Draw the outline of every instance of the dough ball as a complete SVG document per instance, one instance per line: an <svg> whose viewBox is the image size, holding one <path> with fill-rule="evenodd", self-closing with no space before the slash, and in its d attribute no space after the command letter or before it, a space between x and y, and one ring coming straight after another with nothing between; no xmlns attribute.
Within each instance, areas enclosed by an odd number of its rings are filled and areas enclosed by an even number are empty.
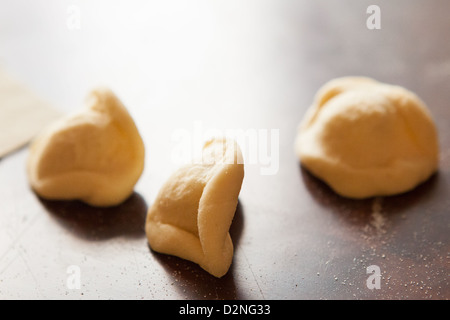
<svg viewBox="0 0 450 320"><path fill-rule="evenodd" d="M308 110L299 127L295 144L295 151L303 166L313 174L324 181L340 195L352 198L361 198L399 194L410 190L429 178L438 168L438 140L436 127L429 111L419 97L402 87L381 83L369 78L357 77L345 77L331 80L319 90L312 105Z"/></svg>
<svg viewBox="0 0 450 320"><path fill-rule="evenodd" d="M202 158L177 170L173 174L162 187L148 213L146 223L146 233L150 247L157 252L173 255L197 263L208 272L216 277L222 277L228 270L231 264L233 255L233 246L229 231L230 226L235 213L244 173L242 155L239 147L234 140L220 139L213 139L204 145Z"/></svg>
<svg viewBox="0 0 450 320"><path fill-rule="evenodd" d="M91 92L88 98L86 107L79 112L64 118L54 123L38 136L31 146L27 166L28 175L31 186L38 195L46 199L63 200L80 200L92 206L112 206L120 204L132 194L135 185L144 170L144 144L132 118L126 109L116 96L109 89L99 89Z"/></svg>

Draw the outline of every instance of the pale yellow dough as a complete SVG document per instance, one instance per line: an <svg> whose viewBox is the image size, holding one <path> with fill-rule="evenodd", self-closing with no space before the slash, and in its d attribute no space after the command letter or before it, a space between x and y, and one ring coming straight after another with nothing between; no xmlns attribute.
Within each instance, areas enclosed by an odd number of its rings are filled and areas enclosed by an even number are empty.
<svg viewBox="0 0 450 320"><path fill-rule="evenodd" d="M30 184L37 194L47 199L70 200L74 199L83 201L90 205L97 206L112 206L120 204L132 194L135 185L144 170L144 144L133 120L127 110L115 95L108 89L101 88L91 92L87 100L86 107L79 112L64 118L54 123L38 136L31 145L27 167Z"/></svg>
<svg viewBox="0 0 450 320"><path fill-rule="evenodd" d="M7 72L0 67L0 158L24 146L30 141L44 128L61 117L62 113L55 109L47 102L42 99L28 87L13 77Z"/></svg>
<svg viewBox="0 0 450 320"><path fill-rule="evenodd" d="M234 140L214 139L207 142L204 147L202 159L179 169L172 175L162 187L148 213L146 224L146 233L150 247L155 251L176 256L197 263L208 272L216 277L221 277L226 274L231 264L233 255L233 246L229 231L236 209L244 174L242 155L239 147Z"/></svg>
<svg viewBox="0 0 450 320"><path fill-rule="evenodd" d="M437 169L439 152L437 131L430 112L417 95L401 87L381 83L369 78L357 77L345 77L331 80L319 90L312 105L308 110L300 125L295 143L295 150L303 166L313 174L324 181L340 195L352 198L362 198L402 193L410 190L429 178Z"/></svg>

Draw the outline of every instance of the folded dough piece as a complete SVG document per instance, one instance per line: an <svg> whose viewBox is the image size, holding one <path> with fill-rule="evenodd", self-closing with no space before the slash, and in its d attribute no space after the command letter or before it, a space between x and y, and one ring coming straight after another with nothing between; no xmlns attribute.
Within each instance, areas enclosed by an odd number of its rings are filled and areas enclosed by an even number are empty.
<svg viewBox="0 0 450 320"><path fill-rule="evenodd" d="M86 107L79 112L64 118L54 123L38 136L31 146L27 166L28 175L30 183L35 192L44 198L64 200L77 199L94 206L111 206L119 204L130 196L144 168L144 144L132 118L126 109L116 96L108 89L102 89L93 90L88 97Z"/></svg>
<svg viewBox="0 0 450 320"><path fill-rule="evenodd" d="M312 105L301 122L295 143L295 150L303 166L332 187L338 193L349 198L364 198L374 196L391 195L408 191L427 179L438 169L438 140L437 131L431 115L425 104L413 93L401 87L378 82L370 78L358 77L345 77L331 80L319 90Z"/></svg>
<svg viewBox="0 0 450 320"><path fill-rule="evenodd" d="M214 139L209 141L204 145L202 159L179 169L172 175L162 187L148 213L146 224L146 231L150 247L155 251L180 257L195 262L208 272L216 277L222 277L228 270L231 264L233 255L233 246L229 231L230 226L236 210L239 195L244 175L242 155L239 147L234 140L220 139Z"/></svg>

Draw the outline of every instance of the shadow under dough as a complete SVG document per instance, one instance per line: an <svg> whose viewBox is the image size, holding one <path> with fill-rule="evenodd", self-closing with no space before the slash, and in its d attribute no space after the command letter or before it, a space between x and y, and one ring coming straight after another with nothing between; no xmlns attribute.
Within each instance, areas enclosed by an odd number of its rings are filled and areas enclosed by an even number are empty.
<svg viewBox="0 0 450 320"><path fill-rule="evenodd" d="M93 207L79 201L56 201L39 198L40 201L51 215L56 220L67 230L75 235L88 240L96 241L105 240L118 236L125 236L138 238L145 236L145 220L147 212L147 205L142 196L135 192L125 201L119 205L112 207Z"/></svg>
<svg viewBox="0 0 450 320"><path fill-rule="evenodd" d="M354 199L341 196L335 192L324 182L312 174L300 164L299 169L301 177L306 187L316 202L336 213L349 222L353 224L360 224L364 226L372 219L370 215L373 211L374 201L377 198L382 199L383 211L391 216L404 212L423 200L427 199L432 193L431 191L436 188L439 178L439 173L433 174L430 178L411 190L400 194L388 196L366 198L364 199Z"/></svg>

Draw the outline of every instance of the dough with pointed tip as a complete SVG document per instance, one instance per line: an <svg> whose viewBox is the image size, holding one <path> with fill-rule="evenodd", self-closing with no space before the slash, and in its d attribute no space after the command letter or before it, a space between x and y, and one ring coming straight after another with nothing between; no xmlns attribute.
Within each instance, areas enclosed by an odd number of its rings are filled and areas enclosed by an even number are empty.
<svg viewBox="0 0 450 320"><path fill-rule="evenodd" d="M197 263L208 272L216 277L222 277L228 270L231 264L233 255L233 246L229 231L230 226L236 210L239 195L244 175L242 155L239 147L234 140L212 139L205 144L201 161L196 161L177 170L162 187L148 213L146 224L146 233L150 247L157 252L173 255Z"/></svg>
<svg viewBox="0 0 450 320"><path fill-rule="evenodd" d="M303 166L313 174L324 181L339 194L346 197L357 198L399 194L410 190L426 180L438 169L438 138L435 124L428 109L418 96L402 87L381 83L369 78L359 77L345 77L331 80L319 90L312 105L308 110L299 127L295 145L295 150Z"/></svg>
<svg viewBox="0 0 450 320"><path fill-rule="evenodd" d="M54 123L38 136L31 144L27 166L28 175L31 186L38 195L45 199L62 200L80 200L92 206L112 206L120 204L132 194L135 185L144 170L144 145L135 123L121 101L108 89L101 88L93 91L89 95L84 109L77 113L64 118Z"/></svg>

